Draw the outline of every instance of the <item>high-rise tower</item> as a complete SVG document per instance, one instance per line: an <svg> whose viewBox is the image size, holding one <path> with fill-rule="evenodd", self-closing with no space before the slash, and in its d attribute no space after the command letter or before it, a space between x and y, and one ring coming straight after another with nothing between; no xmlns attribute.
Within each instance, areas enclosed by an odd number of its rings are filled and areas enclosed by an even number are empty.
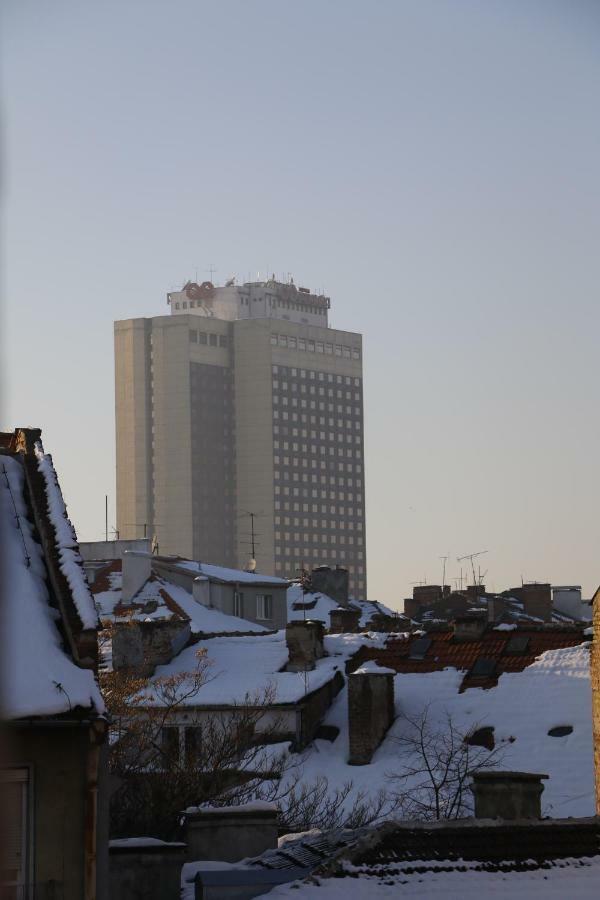
<svg viewBox="0 0 600 900"><path fill-rule="evenodd" d="M191 284L167 296L171 315L115 322L117 473L117 526L121 539L156 534L161 552L243 568L251 554L249 513L255 513L257 567L260 571L293 577L302 566L343 565L349 569L351 593L358 598L366 598L362 353L361 335L328 328L329 298L274 280L236 285Z"/></svg>

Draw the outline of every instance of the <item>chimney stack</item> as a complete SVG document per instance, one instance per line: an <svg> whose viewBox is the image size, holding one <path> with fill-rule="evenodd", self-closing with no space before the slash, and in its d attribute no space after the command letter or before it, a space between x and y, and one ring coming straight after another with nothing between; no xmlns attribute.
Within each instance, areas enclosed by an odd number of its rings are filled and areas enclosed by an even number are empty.
<svg viewBox="0 0 600 900"><path fill-rule="evenodd" d="M331 634L350 633L354 633L358 631L361 614L360 610L351 605L346 608L339 607L330 611L330 626L329 630Z"/></svg>
<svg viewBox="0 0 600 900"><path fill-rule="evenodd" d="M480 640L486 628L487 622L487 617L486 613L477 613L473 614L467 614L455 617L454 622L454 640L457 642L471 642Z"/></svg>
<svg viewBox="0 0 600 900"><path fill-rule="evenodd" d="M394 677L397 673L392 669L381 667L374 661L368 661L348 677L349 765L365 765L369 763L374 753L394 719Z"/></svg>
<svg viewBox="0 0 600 900"><path fill-rule="evenodd" d="M125 550L122 556L122 602L126 604L131 602L150 577L151 573L151 556L147 553L131 550Z"/></svg>
<svg viewBox="0 0 600 900"><path fill-rule="evenodd" d="M544 789L542 781L548 779L548 774L524 772L483 770L472 774L473 781L471 787L474 796L475 818L512 820L521 819L541 819L541 795Z"/></svg>
<svg viewBox="0 0 600 900"><path fill-rule="evenodd" d="M286 671L299 672L313 670L316 666L316 660L325 656L324 643L324 626L322 622L313 620L295 620L287 623L286 630L286 640L289 656L289 660L286 666Z"/></svg>
<svg viewBox="0 0 600 900"><path fill-rule="evenodd" d="M347 607L349 600L349 574L347 569L337 566L333 569L328 566L320 566L312 570L311 577L311 584L312 592L324 594L337 602L340 607Z"/></svg>

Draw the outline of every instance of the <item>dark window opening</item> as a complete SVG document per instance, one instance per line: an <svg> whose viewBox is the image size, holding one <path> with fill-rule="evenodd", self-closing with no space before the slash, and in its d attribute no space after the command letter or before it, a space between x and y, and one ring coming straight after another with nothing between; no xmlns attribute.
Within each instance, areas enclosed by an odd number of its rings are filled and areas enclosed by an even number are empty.
<svg viewBox="0 0 600 900"><path fill-rule="evenodd" d="M409 658L413 660L423 660L432 643L432 639L427 637L421 637L413 642L410 647Z"/></svg>
<svg viewBox="0 0 600 900"><path fill-rule="evenodd" d="M479 677L491 677L495 675L496 669L496 661L492 659L488 659L480 656L475 662L469 675Z"/></svg>

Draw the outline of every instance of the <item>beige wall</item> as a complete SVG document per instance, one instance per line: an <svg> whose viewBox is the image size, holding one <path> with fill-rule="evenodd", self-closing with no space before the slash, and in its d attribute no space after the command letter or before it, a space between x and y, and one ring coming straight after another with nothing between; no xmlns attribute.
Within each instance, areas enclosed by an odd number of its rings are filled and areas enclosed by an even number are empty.
<svg viewBox="0 0 600 900"><path fill-rule="evenodd" d="M115 323L114 331L115 353L116 460L117 526L120 538L131 539L143 536L143 523L151 520L151 415L149 341L152 319L133 319Z"/></svg>
<svg viewBox="0 0 600 900"><path fill-rule="evenodd" d="M270 333L271 335L271 319L241 320L234 323L236 442L237 509L238 514L237 565L243 569L251 553L249 544L250 520L239 518L245 510L257 513L256 530L259 534L256 555L258 571L268 575L274 573L273 476L272 388Z"/></svg>
<svg viewBox="0 0 600 900"><path fill-rule="evenodd" d="M189 345L189 329L187 317L157 317L152 320L152 358L154 433L154 525L161 553L177 553L183 556L192 556L191 431Z"/></svg>

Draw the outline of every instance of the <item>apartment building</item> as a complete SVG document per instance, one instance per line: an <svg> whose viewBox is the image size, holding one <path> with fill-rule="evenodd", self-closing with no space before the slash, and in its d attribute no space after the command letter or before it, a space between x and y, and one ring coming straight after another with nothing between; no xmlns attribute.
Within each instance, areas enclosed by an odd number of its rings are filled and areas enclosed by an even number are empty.
<svg viewBox="0 0 600 900"><path fill-rule="evenodd" d="M358 598L366 597L365 507L362 360L362 336L328 327L329 298L274 279L237 285L189 284L167 295L170 315L115 322L117 461L117 526L121 540L156 535L160 553L173 553L222 565L243 568L251 555L251 512L254 516L257 571L293 578L302 566L338 564L349 568L351 593Z"/></svg>

